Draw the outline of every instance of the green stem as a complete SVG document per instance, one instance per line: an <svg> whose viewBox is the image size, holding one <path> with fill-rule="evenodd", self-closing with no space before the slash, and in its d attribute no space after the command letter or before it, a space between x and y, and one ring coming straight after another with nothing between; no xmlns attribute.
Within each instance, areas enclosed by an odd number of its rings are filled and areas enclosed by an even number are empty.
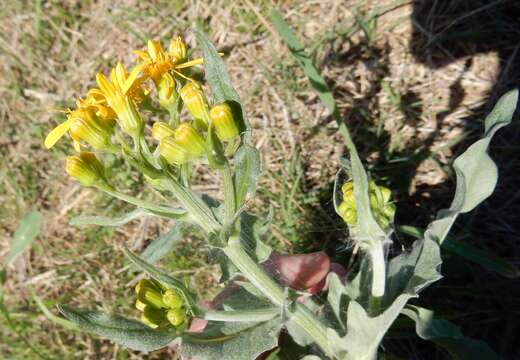
<svg viewBox="0 0 520 360"><path fill-rule="evenodd" d="M205 312L203 318L210 321L237 322L241 322L266 321L270 320L280 314L280 308L268 308L267 309L263 309L244 311L209 311Z"/></svg>
<svg viewBox="0 0 520 360"><path fill-rule="evenodd" d="M385 262L383 244L379 243L373 246L369 251L370 256L372 265L372 286L371 293L372 297L377 298L381 298L384 294L385 290L386 272L386 264Z"/></svg>
<svg viewBox="0 0 520 360"><path fill-rule="evenodd" d="M168 214L172 215L181 216L186 214L186 211L183 209L178 209L172 208L165 206L156 205L152 203L120 192L109 186L99 185L98 188L106 193L111 196L126 202L148 210L154 212L168 215Z"/></svg>
<svg viewBox="0 0 520 360"><path fill-rule="evenodd" d="M221 224L216 220L210 208L203 200L190 190L184 187L177 181L170 177L162 179L162 184L172 193L191 216L192 216L196 223L209 233L216 233L221 228Z"/></svg>
<svg viewBox="0 0 520 360"><path fill-rule="evenodd" d="M226 255L245 277L275 305L279 307L285 307L286 302L284 292L281 286L277 283L258 266L249 256L241 246L237 237L230 238L228 246L223 249ZM309 309L299 302L295 302L295 311L291 312L292 316L291 320L310 336L316 343L326 354L332 353L327 338L327 328L321 322Z"/></svg>

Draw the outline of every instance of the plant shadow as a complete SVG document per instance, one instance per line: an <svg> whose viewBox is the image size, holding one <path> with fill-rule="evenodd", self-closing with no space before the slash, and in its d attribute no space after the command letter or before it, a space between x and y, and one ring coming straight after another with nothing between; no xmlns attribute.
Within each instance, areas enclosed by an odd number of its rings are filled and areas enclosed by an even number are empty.
<svg viewBox="0 0 520 360"><path fill-rule="evenodd" d="M449 100L447 106L435 114L434 127L427 137L402 149L393 148L391 134L375 122L372 114L381 114L383 110L377 98L384 92L392 99L392 92L385 80L390 74L387 44L375 46L368 40L352 43L345 52L330 54L326 58L333 59L329 66L343 68L362 62L374 73L362 97L354 96L339 85L329 81L335 97L349 106L342 116L351 131L362 159L368 159L367 167L374 179L391 187L399 205L395 223L426 227L438 210L448 207L452 199L455 186L454 174L438 159L433 147L442 130L449 126L449 115L454 116L470 90L462 84L463 76L472 66L476 54L495 52L499 59L498 75L482 104L470 110L468 115L457 119L463 126L463 138L451 145L453 159L482 135L483 120L501 95L520 84L520 3L508 1L467 0L463 1L413 1L412 30L409 51L416 61L434 71L461 60L465 63L456 79L449 85ZM513 341L519 330L518 303L514 294L520 293L520 285L518 281L505 278L445 251L443 268L444 280L422 293L418 304L436 310L439 316L452 320L461 327L466 336L485 341L503 358L520 358L520 352ZM493 196L472 213L460 217L452 233L456 241L462 241L501 256L516 264L520 262L520 201L520 158L517 154L520 149L520 127L517 120L498 134L489 151L499 169L499 183ZM408 324L407 341L403 342L402 329L395 330L384 344L389 353L406 359L449 359L448 355L442 350L412 336L413 328ZM401 113L403 124L417 130L420 116L425 112L418 93L408 90L396 97L395 106ZM328 224L323 229L342 229L341 221L335 214L330 199L334 184L327 184L321 188L321 208L310 215L308 221L313 224ZM411 180L416 176L419 167L426 159L433 159L448 171L446 179L432 185L426 183L411 189ZM309 234L309 238L318 236L333 259L345 259L346 239L336 231ZM397 247L410 245L411 240L397 233ZM518 109L515 117L518 121Z"/></svg>

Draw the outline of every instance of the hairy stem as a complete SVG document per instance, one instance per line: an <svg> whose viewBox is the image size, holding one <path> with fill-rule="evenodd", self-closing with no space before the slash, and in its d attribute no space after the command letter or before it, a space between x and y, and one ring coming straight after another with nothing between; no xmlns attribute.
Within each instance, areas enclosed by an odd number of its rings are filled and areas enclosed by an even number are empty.
<svg viewBox="0 0 520 360"><path fill-rule="evenodd" d="M221 228L221 224L217 221L208 205L198 196L190 190L186 188L174 179L170 178L164 178L162 183L177 199L190 215L192 216L196 223L209 233L215 233Z"/></svg>
<svg viewBox="0 0 520 360"><path fill-rule="evenodd" d="M280 314L280 309L274 307L272 308L260 309L256 310L240 311L209 311L205 312L203 318L210 321L237 322L267 321L275 317Z"/></svg>
<svg viewBox="0 0 520 360"><path fill-rule="evenodd" d="M160 214L180 216L184 215L185 211L182 209L177 209L159 205L122 193L109 186L101 186L103 185L97 187L106 193L111 196L128 203Z"/></svg>
<svg viewBox="0 0 520 360"><path fill-rule="evenodd" d="M372 297L377 298L381 298L384 294L385 290L386 270L386 266L385 262L383 244L376 244L369 250L369 254L371 259L372 267L372 290L371 288Z"/></svg>
<svg viewBox="0 0 520 360"><path fill-rule="evenodd" d="M239 241L238 237L231 237L227 247L223 249L225 253L231 261L250 282L258 289L275 305L281 308L285 307L286 303L284 291L281 286L277 283L257 264L252 260L242 247ZM316 316L306 307L302 303L295 302L295 311L291 311L293 321L314 340L314 341L326 354L330 354L331 350L327 339L326 328Z"/></svg>

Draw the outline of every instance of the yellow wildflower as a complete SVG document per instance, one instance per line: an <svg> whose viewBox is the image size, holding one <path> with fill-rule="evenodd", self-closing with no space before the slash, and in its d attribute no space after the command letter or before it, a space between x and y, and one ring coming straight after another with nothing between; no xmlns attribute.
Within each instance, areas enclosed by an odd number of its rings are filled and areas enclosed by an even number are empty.
<svg viewBox="0 0 520 360"><path fill-rule="evenodd" d="M52 130L47 136L44 143L46 148L50 148L54 146L58 140L64 136L68 131L74 141L74 146L77 151L80 151L80 140L84 140L95 149L100 150L111 148L110 138L114 122L113 118L110 118L110 114L106 112L107 117L103 118L98 116L97 106L88 105L82 100L78 100L78 108L74 110L67 110L67 120Z"/></svg>
<svg viewBox="0 0 520 360"><path fill-rule="evenodd" d="M140 91L140 85L143 80L139 76L142 70L140 66L135 67L128 75L122 63L118 63L116 68L112 69L110 76L110 81L101 73L96 74L96 78L99 88L107 103L117 115L118 121L123 131L135 138L141 133L144 123L137 111L135 103L132 97Z"/></svg>

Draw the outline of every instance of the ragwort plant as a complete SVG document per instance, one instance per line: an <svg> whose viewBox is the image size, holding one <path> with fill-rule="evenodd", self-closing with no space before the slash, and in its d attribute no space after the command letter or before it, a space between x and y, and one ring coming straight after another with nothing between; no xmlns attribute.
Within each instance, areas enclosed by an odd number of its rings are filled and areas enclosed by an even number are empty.
<svg viewBox="0 0 520 360"><path fill-rule="evenodd" d="M127 250L126 255L135 268L148 275L137 282L135 306L141 314L139 320L59 306L60 312L77 327L132 349L149 352L176 343L183 357L202 359L253 359L277 347L280 334L289 334L293 340L289 354L306 354L305 359L376 359L384 335L400 313L416 321L418 336L437 342L457 358L476 351L480 357L494 358L494 354L485 344L465 338L453 324L432 319L432 311L407 303L423 289L440 278L440 247L458 215L470 211L491 194L497 181L497 168L487 153L489 142L497 130L510 122L517 102L517 91L503 96L486 120L484 137L468 148L454 163L457 179L455 197L450 208L442 211L410 249L389 259L388 250L392 243L393 221L396 208L388 188L376 184L365 171L345 124L339 121L340 132L345 136L349 158L338 173L333 199L336 211L348 226L349 236L360 251L358 259L345 277L329 271L320 297L277 281L262 264L273 254L261 239L269 224L269 218L247 213L246 200L253 196L260 172L260 153L251 143L251 130L239 98L231 84L221 56L200 30L195 32L204 57L190 61L184 41L175 38L166 51L158 41L148 41L147 50L137 50L138 64L129 71L119 62L108 78L100 73L96 77L98 87L89 91L73 110L67 110L67 119L47 135L45 145L50 148L68 132L77 152L66 159L66 172L83 185L96 188L111 196L136 206L134 211L114 220L118 225L144 215L176 220L170 233L177 234L183 222L198 226L205 232L212 258L220 264L227 288L211 308L198 303L194 293L181 281L153 265L159 256L149 256L170 250L169 237L158 238L140 257ZM176 206L145 201L115 188L106 174L102 158L107 154L120 156L143 175L150 187L176 199ZM192 188L190 175L194 164L203 164L223 177L223 201L197 194ZM275 16L274 21L282 36L291 45L290 49L309 77L326 85L282 20ZM189 68L203 64L212 100L202 85L192 78ZM110 219L86 216L72 220L77 224L111 224ZM322 90L320 96L338 120L337 110L330 94ZM168 121L157 121L150 127L144 111L158 114ZM279 349L269 355L276 359Z"/></svg>

